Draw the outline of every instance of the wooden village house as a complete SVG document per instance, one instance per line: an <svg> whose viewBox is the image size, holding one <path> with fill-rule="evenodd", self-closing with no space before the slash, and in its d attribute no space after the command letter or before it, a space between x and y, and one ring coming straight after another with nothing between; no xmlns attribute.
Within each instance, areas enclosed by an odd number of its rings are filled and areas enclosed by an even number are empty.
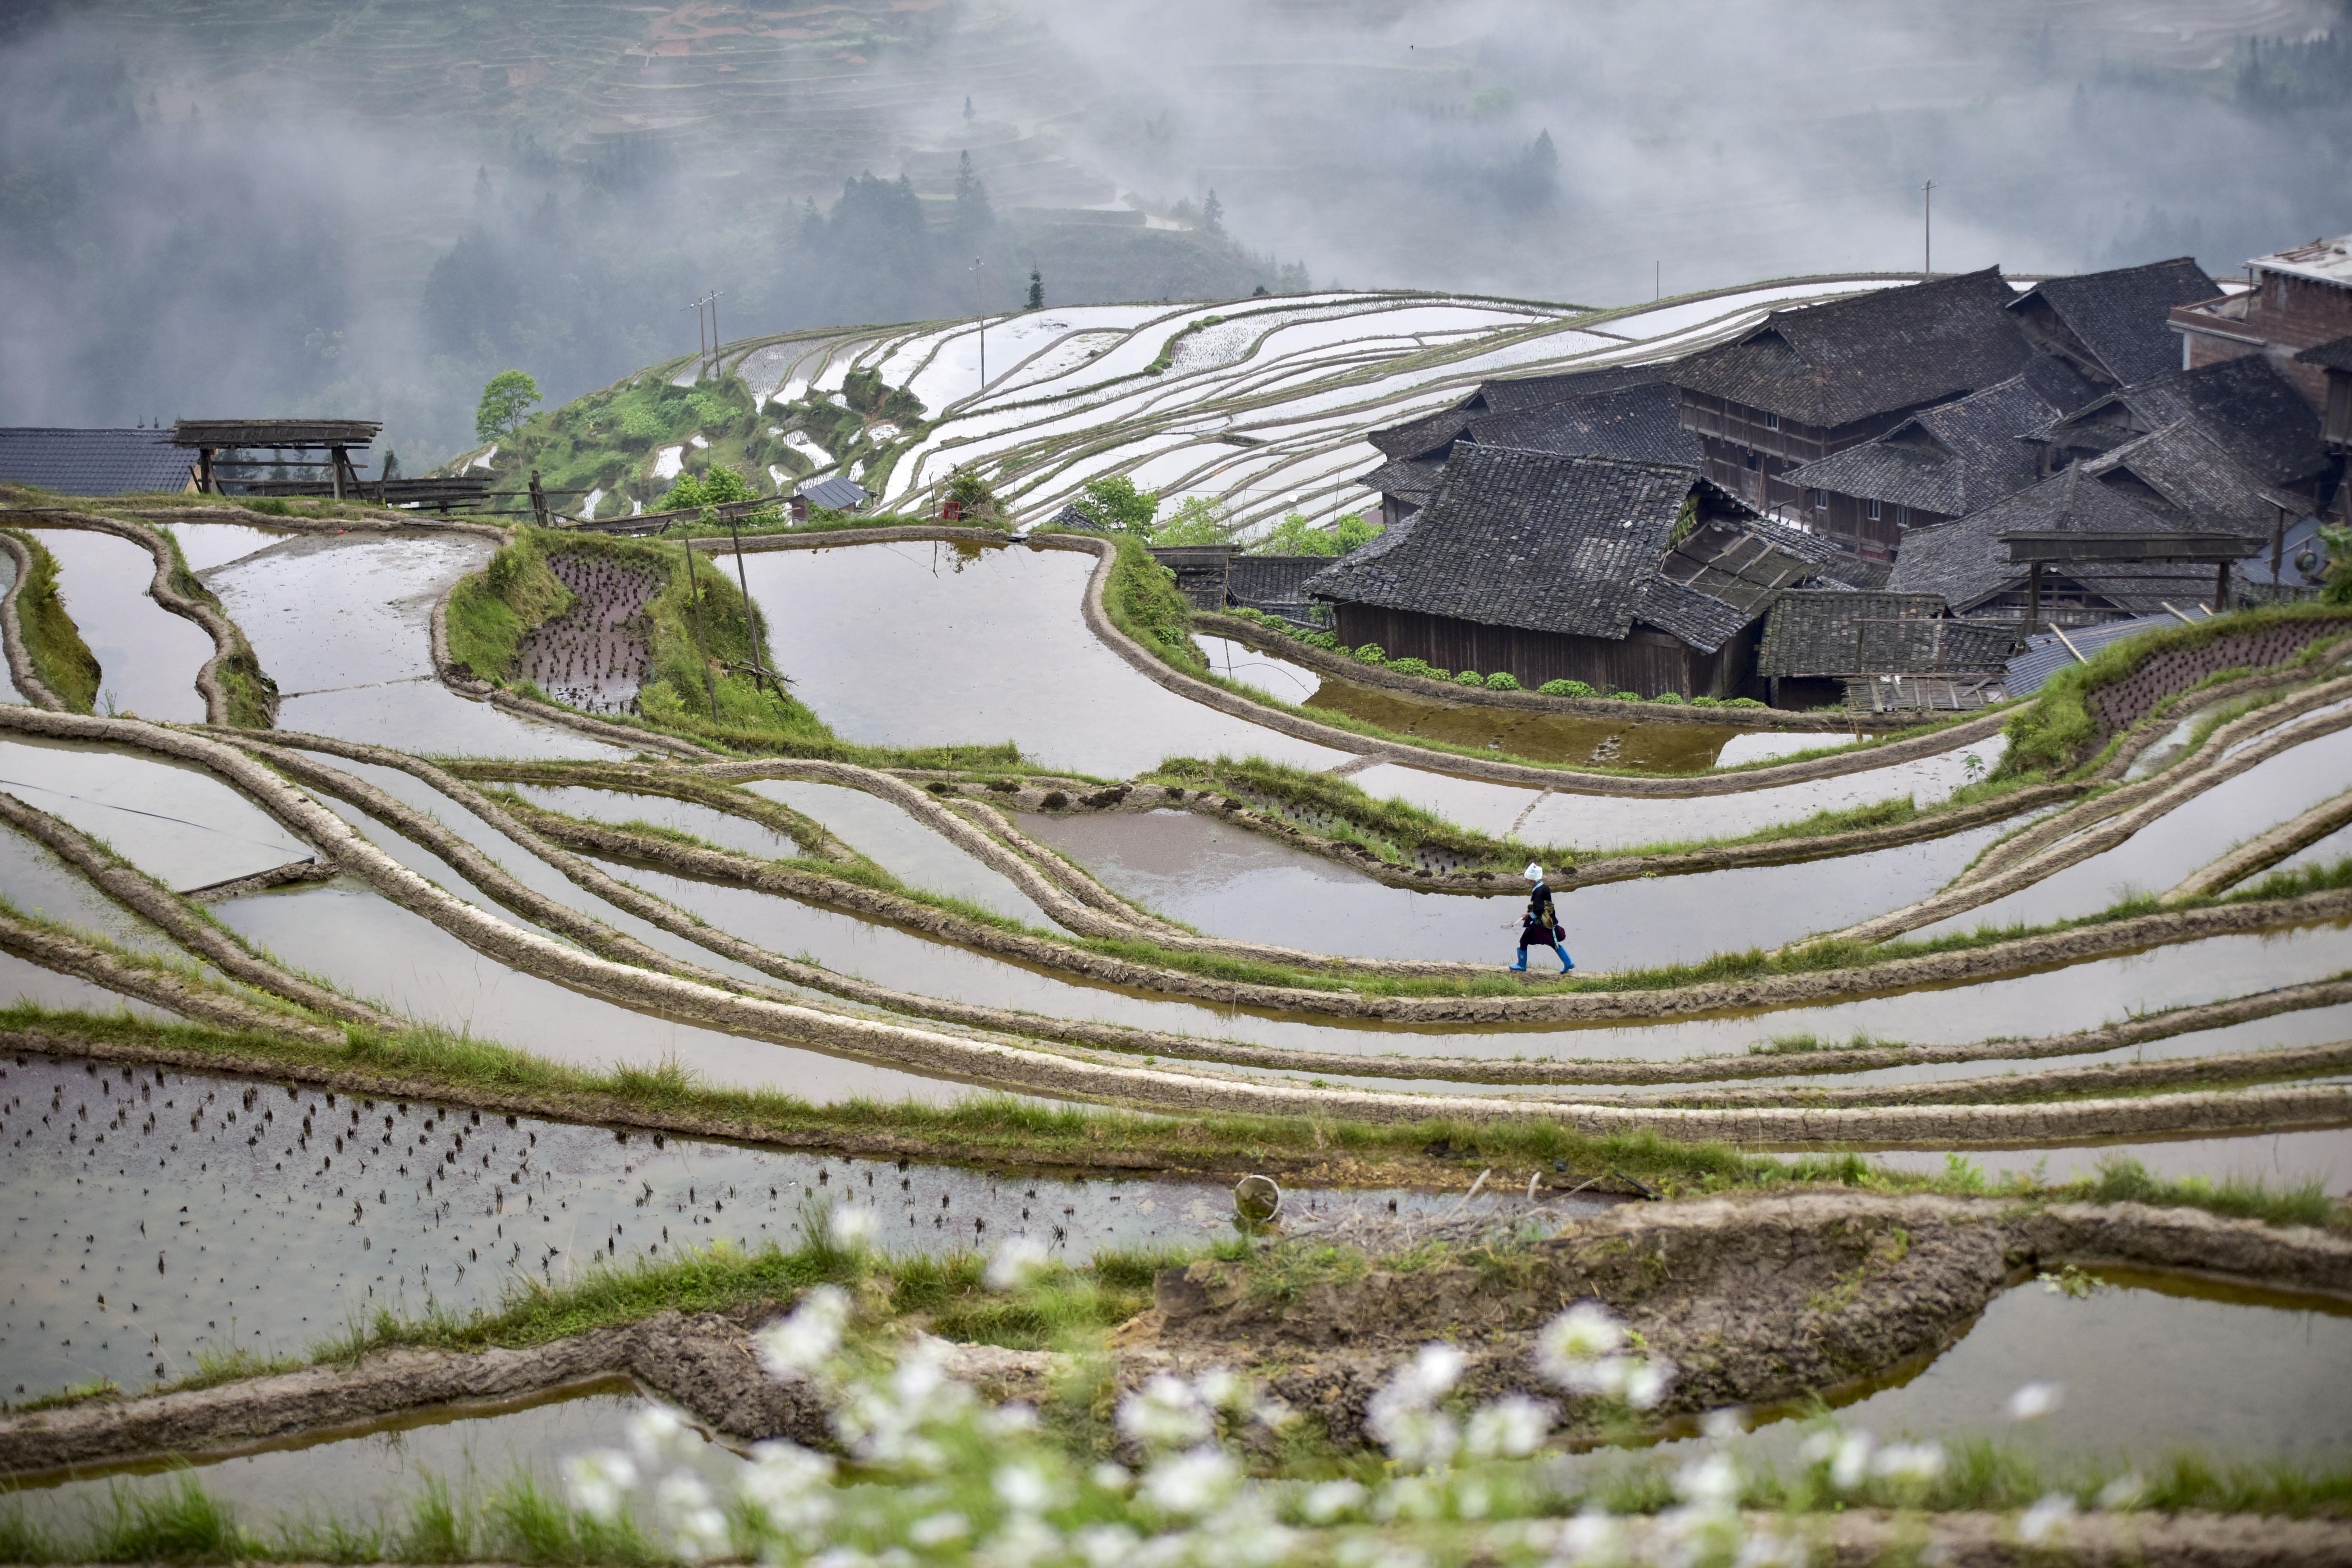
<svg viewBox="0 0 2352 1568"><path fill-rule="evenodd" d="M1576 679L1602 691L1724 697L1741 695L1751 671L1753 630L1779 590L1815 580L1832 552L1822 541L1771 522L1687 466L1465 444L1454 447L1430 503L1370 543L1307 579L1304 593L1334 607L1336 635L1346 645L1378 644L1391 658L1417 658L1444 669L1509 673L1528 689L1555 679Z"/></svg>

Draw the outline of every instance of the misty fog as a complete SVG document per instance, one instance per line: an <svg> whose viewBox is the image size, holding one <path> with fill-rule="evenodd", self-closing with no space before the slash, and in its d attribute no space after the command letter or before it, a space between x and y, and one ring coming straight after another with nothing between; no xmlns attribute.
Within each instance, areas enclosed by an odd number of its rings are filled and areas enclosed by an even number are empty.
<svg viewBox="0 0 2352 1568"><path fill-rule="evenodd" d="M509 364L532 372L551 405L695 345L690 299L715 288L724 334L1017 309L1034 268L1050 301L1211 297L1323 285L1425 287L1604 304L1783 275L1922 265L1922 182L1934 180L1934 266L2050 272L2193 253L2210 270L2352 224L2352 9L2342 0L1917 5L1276 0L1019 0L1009 5L802 6L784 0L593 11L550 1L126 4L14 5L0 25L0 422L70 426L281 412L378 417L412 473L466 446L480 383Z"/></svg>

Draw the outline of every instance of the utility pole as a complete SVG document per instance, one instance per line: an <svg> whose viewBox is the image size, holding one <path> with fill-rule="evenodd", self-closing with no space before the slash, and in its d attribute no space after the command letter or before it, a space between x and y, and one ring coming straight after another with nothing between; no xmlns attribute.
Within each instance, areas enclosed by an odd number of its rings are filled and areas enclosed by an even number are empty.
<svg viewBox="0 0 2352 1568"><path fill-rule="evenodd" d="M1923 183L1923 277L1932 276L1932 192L1935 183L1930 180Z"/></svg>
<svg viewBox="0 0 2352 1568"><path fill-rule="evenodd" d="M708 295L710 310L710 331L709 334L711 360L710 374L715 380L720 369L722 355L717 312L717 300L722 296L719 291L712 290Z"/></svg>
<svg viewBox="0 0 2352 1568"><path fill-rule="evenodd" d="M1654 300L1662 300L1662 260L1654 260Z"/></svg>
<svg viewBox="0 0 2352 1568"><path fill-rule="evenodd" d="M707 301L701 298L680 309L695 309L698 318L698 344L697 380L700 379L702 367L708 357L708 344L704 326L704 307Z"/></svg>
<svg viewBox="0 0 2352 1568"><path fill-rule="evenodd" d="M985 367L985 313L982 300L982 269L985 263L977 256L967 270L974 276L976 310L979 320L980 375L980 390L984 393L987 381Z"/></svg>

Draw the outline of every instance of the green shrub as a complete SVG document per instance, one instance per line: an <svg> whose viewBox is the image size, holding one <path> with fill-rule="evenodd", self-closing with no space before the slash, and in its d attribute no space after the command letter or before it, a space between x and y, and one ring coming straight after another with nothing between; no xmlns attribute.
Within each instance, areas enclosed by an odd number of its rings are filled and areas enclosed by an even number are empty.
<svg viewBox="0 0 2352 1568"><path fill-rule="evenodd" d="M39 679L74 712L91 713L100 691L101 665L87 645L58 592L58 563L32 532L10 530L11 535L26 546L32 568L18 594L17 613L27 654Z"/></svg>
<svg viewBox="0 0 2352 1568"><path fill-rule="evenodd" d="M1426 661L1416 658L1408 658L1391 662L1389 668L1399 673L1416 676L1424 676L1430 673L1431 668Z"/></svg>
<svg viewBox="0 0 2352 1568"><path fill-rule="evenodd" d="M536 531L517 530L510 543L494 553L481 574L465 578L448 598L447 640L452 659L482 679L502 680L509 676L520 640L532 627L570 607L573 596L548 567Z"/></svg>
<svg viewBox="0 0 2352 1568"><path fill-rule="evenodd" d="M1695 696L1691 700L1691 705L1698 707L1715 707L1722 705L1719 700L1710 696Z"/></svg>
<svg viewBox="0 0 2352 1568"><path fill-rule="evenodd" d="M1649 700L1654 703L1682 705L1685 700L1679 693L1672 691L1664 691Z"/></svg>
<svg viewBox="0 0 2352 1568"><path fill-rule="evenodd" d="M1370 665L1380 665L1386 662L1385 650L1377 643L1368 643L1359 647L1352 656L1360 662Z"/></svg>
<svg viewBox="0 0 2352 1568"><path fill-rule="evenodd" d="M1743 697L1726 700L1722 705L1727 707L1748 709L1760 709L1767 705L1757 700Z"/></svg>
<svg viewBox="0 0 2352 1568"><path fill-rule="evenodd" d="M1591 686L1580 680L1562 679L1556 679L1541 684L1538 689L1540 693L1559 697L1590 698L1598 694Z"/></svg>
<svg viewBox="0 0 2352 1568"><path fill-rule="evenodd" d="M1335 635L1328 631L1318 631L1302 635L1300 640L1311 646L1328 650L1338 648L1339 645Z"/></svg>
<svg viewBox="0 0 2352 1568"><path fill-rule="evenodd" d="M651 510L663 511L684 510L753 499L754 492L748 482L732 469L714 465L702 474L681 474Z"/></svg>
<svg viewBox="0 0 2352 1568"><path fill-rule="evenodd" d="M1489 676L1485 682L1486 689L1496 690L1514 691L1521 689L1520 684L1514 676L1507 672L1496 672Z"/></svg>
<svg viewBox="0 0 2352 1568"><path fill-rule="evenodd" d="M1608 700L1618 701L1637 702L1643 700L1639 694L1625 689L1608 694Z"/></svg>
<svg viewBox="0 0 2352 1568"><path fill-rule="evenodd" d="M1454 676L1454 684L1468 686L1483 686L1485 682L1484 678L1477 671L1465 669Z"/></svg>
<svg viewBox="0 0 2352 1568"><path fill-rule="evenodd" d="M1206 660L1190 637L1191 605L1141 541L1134 535L1115 536L1117 555L1105 596L1106 608L1116 626L1171 665L1190 674L1205 673Z"/></svg>
<svg viewBox="0 0 2352 1568"><path fill-rule="evenodd" d="M1451 682L1454 678L1454 672L1444 668L1431 666L1426 672L1427 678L1440 682Z"/></svg>

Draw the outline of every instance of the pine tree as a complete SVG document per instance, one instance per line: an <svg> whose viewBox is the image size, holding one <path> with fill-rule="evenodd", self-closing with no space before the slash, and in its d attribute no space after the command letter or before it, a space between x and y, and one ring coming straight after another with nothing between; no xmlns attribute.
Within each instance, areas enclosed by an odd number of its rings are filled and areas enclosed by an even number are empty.
<svg viewBox="0 0 2352 1568"><path fill-rule="evenodd" d="M1045 293L1041 269L1034 267L1029 276L1025 309L1033 310L1042 309L1045 303Z"/></svg>
<svg viewBox="0 0 2352 1568"><path fill-rule="evenodd" d="M1213 188L1208 192L1202 210L1203 227L1211 234L1223 234L1222 220L1223 208Z"/></svg>
<svg viewBox="0 0 2352 1568"><path fill-rule="evenodd" d="M963 117L968 124L975 121L975 113L972 100L970 95L966 96L963 108Z"/></svg>

